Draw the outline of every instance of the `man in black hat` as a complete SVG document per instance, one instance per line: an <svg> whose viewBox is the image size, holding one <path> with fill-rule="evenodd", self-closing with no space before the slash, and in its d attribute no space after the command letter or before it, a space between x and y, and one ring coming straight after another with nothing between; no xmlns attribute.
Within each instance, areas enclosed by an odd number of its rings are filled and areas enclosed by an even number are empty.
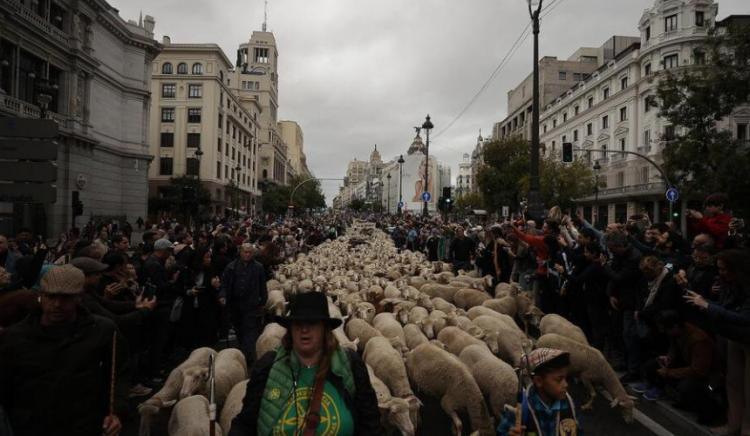
<svg viewBox="0 0 750 436"><path fill-rule="evenodd" d="M277 317L276 321L288 329L280 348L261 357L253 366L241 411L233 421L229 436L238 436L262 434L314 434L339 435L353 434L362 435L378 435L382 433L377 400L364 363L356 352L341 349L331 331L341 325L342 319L330 318L326 296L318 291L299 295L290 302L290 313L284 317Z"/></svg>

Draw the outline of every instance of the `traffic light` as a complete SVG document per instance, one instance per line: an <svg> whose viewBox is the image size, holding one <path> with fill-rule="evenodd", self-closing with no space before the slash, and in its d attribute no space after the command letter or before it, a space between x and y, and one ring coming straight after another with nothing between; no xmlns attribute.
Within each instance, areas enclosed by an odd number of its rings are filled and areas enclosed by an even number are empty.
<svg viewBox="0 0 750 436"><path fill-rule="evenodd" d="M72 209L73 217L82 216L83 214L83 204L80 200L79 195L79 191L72 191Z"/></svg>
<svg viewBox="0 0 750 436"><path fill-rule="evenodd" d="M571 143L567 143L567 142L562 144L563 147L562 152L562 161L565 163L572 163L573 161L573 144Z"/></svg>
<svg viewBox="0 0 750 436"><path fill-rule="evenodd" d="M453 189L449 186L445 186L444 188L443 186L443 192L442 197L445 199L450 199L451 197L451 189Z"/></svg>

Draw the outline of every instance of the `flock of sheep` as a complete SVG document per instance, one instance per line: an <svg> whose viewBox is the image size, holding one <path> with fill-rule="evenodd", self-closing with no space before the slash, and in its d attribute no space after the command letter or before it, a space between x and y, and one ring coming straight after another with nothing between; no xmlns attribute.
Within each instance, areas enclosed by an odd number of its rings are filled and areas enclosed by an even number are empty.
<svg viewBox="0 0 750 436"><path fill-rule="evenodd" d="M507 405L515 407L521 356L534 347L551 347L569 352L571 357L570 375L581 380L591 395L582 408L591 409L596 385L602 386L612 397L612 407L619 406L626 422L632 421L634 403L601 352L589 345L581 329L558 315L541 313L531 298L514 284L501 283L491 290L491 279L468 273L453 274L449 264L428 262L422 254L409 251L398 252L388 236L367 223L355 223L344 237L322 244L306 255L299 255L294 262L283 265L268 284L269 296L266 308L269 314L283 315L289 297L297 293L323 291L328 295L330 315L346 321L333 332L341 346L361 352L375 390L384 426L407 436L413 436L419 424L420 393L439 399L442 409L452 421L454 435L462 434L464 425L458 414L468 416L471 433L494 436L494 426ZM194 350L186 361L173 370L162 389L138 407L141 417L141 435L149 434L150 418L162 408L173 407L169 425L169 435L208 435L209 406L206 397L209 354L216 353L216 398L219 414L216 434L228 433L232 419L241 409L248 373L242 353L231 348L218 353L208 348ZM277 323L269 323L257 341L257 356L279 347L286 330ZM542 333L538 339L531 338L527 333L532 324Z"/></svg>

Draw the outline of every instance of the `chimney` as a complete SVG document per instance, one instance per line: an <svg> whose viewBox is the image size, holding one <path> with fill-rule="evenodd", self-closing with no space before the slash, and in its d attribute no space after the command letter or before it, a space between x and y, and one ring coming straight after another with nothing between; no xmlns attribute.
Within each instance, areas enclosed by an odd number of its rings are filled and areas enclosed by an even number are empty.
<svg viewBox="0 0 750 436"><path fill-rule="evenodd" d="M171 38L169 36L165 35L163 37L162 44L165 45L170 45L171 43Z"/></svg>

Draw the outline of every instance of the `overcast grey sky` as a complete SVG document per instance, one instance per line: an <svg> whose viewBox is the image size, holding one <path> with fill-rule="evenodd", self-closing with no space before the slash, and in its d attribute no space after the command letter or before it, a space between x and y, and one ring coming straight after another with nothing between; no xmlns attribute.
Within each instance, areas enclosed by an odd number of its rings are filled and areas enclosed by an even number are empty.
<svg viewBox="0 0 750 436"><path fill-rule="evenodd" d="M432 116L436 135L459 113L489 77L529 21L525 0L269 0L268 29L274 32L279 49L280 101L279 118L297 121L303 128L308 165L317 177L343 177L347 162L355 157L365 160L376 143L385 161L406 151L414 135L413 125L421 125L427 112ZM157 40L168 34L174 43L217 42L232 61L238 44L248 41L253 30L260 30L263 19L263 0L109 0L125 19L137 19L140 11L155 17ZM638 35L637 24L643 11L656 0L558 0L542 23L539 54L566 58L581 46L599 46L612 35ZM431 141L430 153L435 153L440 161L451 165L454 179L462 154L473 149L480 127L485 135L491 134L492 124L506 116L506 92L531 72L532 38L528 37L507 65L467 112L447 131ZM748 0L720 0L719 17L750 13ZM329 204L340 182L322 182Z"/></svg>

